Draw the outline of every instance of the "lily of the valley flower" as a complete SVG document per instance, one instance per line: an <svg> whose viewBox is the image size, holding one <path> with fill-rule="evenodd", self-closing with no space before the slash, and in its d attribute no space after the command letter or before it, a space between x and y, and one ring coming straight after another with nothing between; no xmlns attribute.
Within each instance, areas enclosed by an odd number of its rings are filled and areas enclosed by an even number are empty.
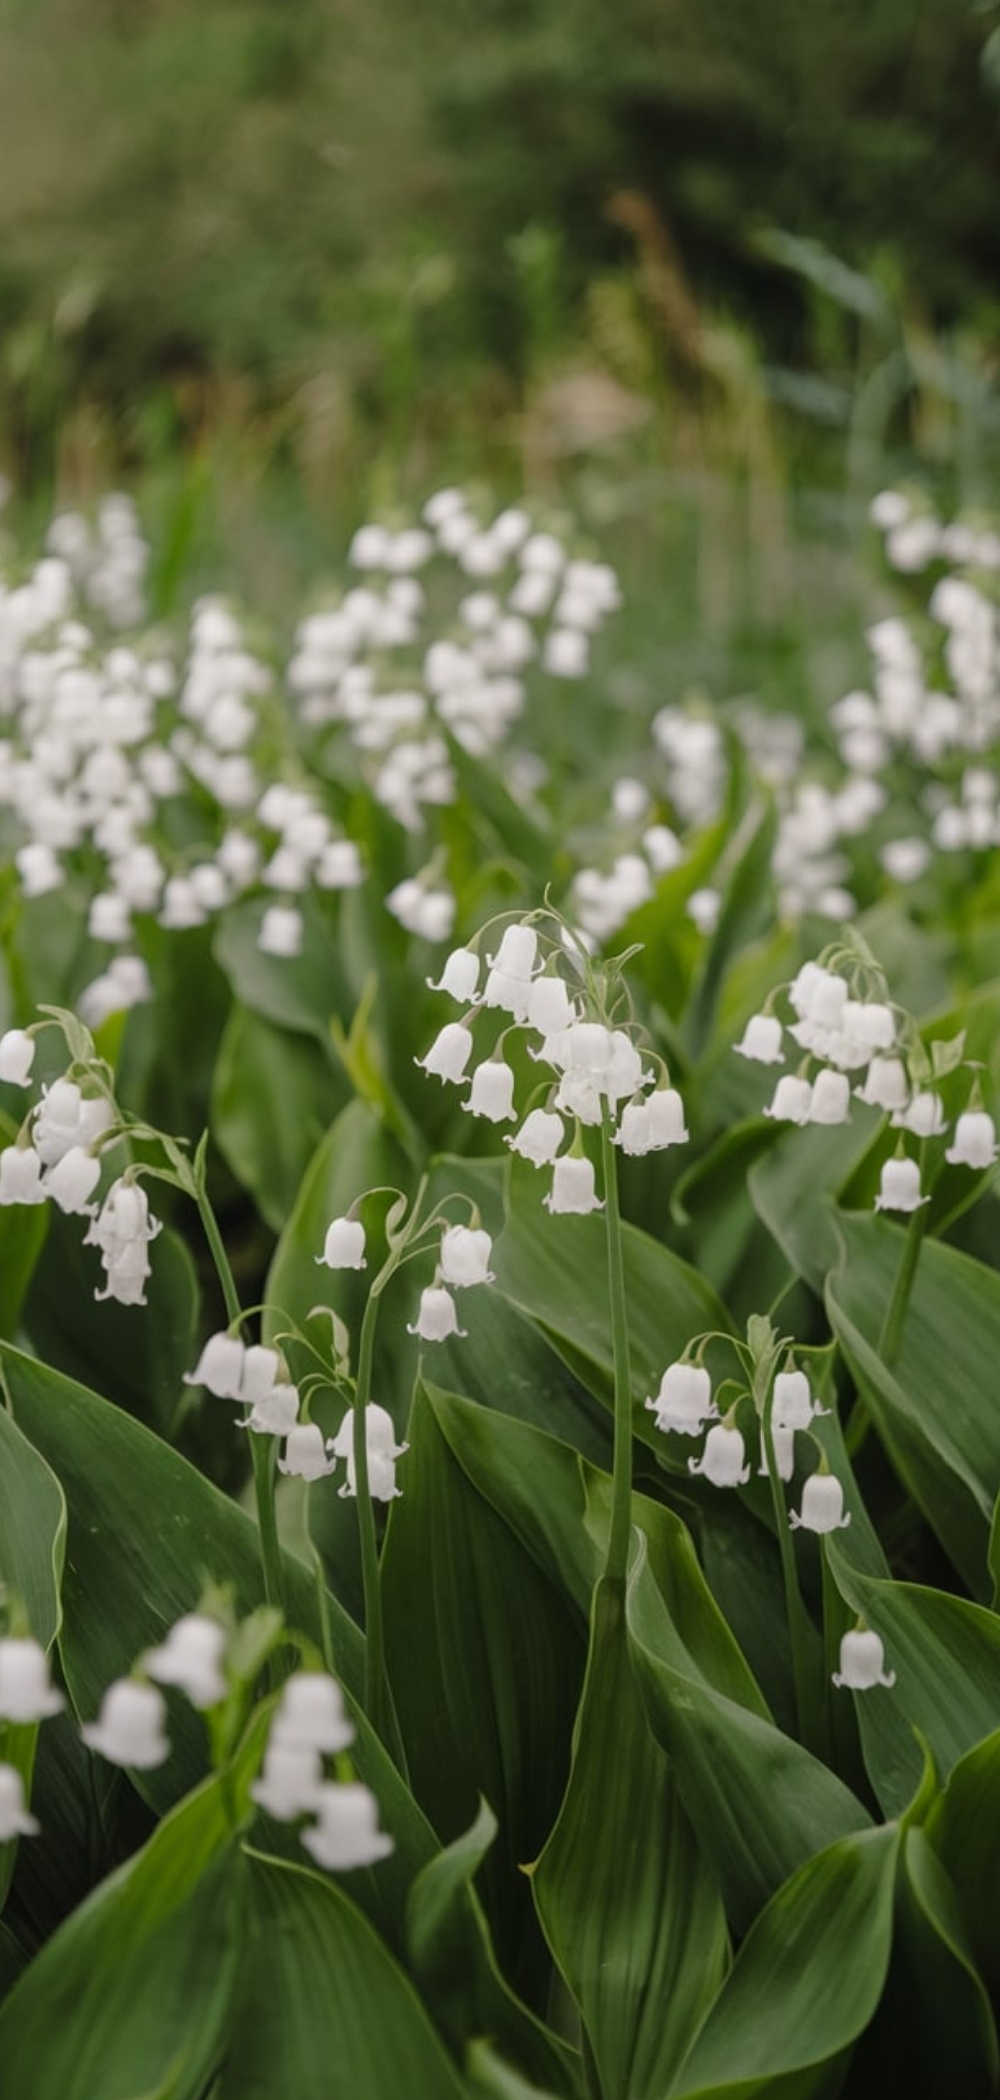
<svg viewBox="0 0 1000 2100"><path fill-rule="evenodd" d="M721 1422L715 1424L709 1429L701 1459L689 1458L688 1464L691 1474L701 1474L718 1487L732 1487L745 1484L750 1478L750 1467L745 1461L744 1439L740 1431Z"/></svg>
<svg viewBox="0 0 1000 2100"><path fill-rule="evenodd" d="M777 1373L774 1380L772 1404L772 1426L802 1431L807 1428L815 1416L825 1412L812 1395L805 1372L793 1369Z"/></svg>
<svg viewBox="0 0 1000 2100"><path fill-rule="evenodd" d="M782 1024L776 1016L760 1013L748 1017L741 1042L733 1046L736 1053L751 1061L766 1064L779 1064L784 1062L782 1043L783 1033Z"/></svg>
<svg viewBox="0 0 1000 2100"><path fill-rule="evenodd" d="M424 1288L421 1295L416 1321L407 1325L407 1331L425 1341L441 1341L454 1334L464 1339L465 1331L460 1329L454 1300L447 1289L439 1285L432 1285Z"/></svg>
<svg viewBox="0 0 1000 2100"><path fill-rule="evenodd" d="M840 1643L839 1672L833 1673L832 1680L835 1686L864 1691L877 1686L891 1688L896 1682L896 1671L885 1672L883 1642L872 1629L859 1628L844 1634Z"/></svg>
<svg viewBox="0 0 1000 2100"><path fill-rule="evenodd" d="M284 1457L278 1459L278 1469L282 1474L304 1478L310 1482L332 1473L337 1460L328 1454L332 1440L324 1440L321 1429L314 1423L296 1423L288 1432Z"/></svg>
<svg viewBox="0 0 1000 2100"><path fill-rule="evenodd" d="M62 1696L51 1684L45 1651L37 1641L28 1636L8 1636L0 1639L0 1719L22 1724L40 1721L62 1710L65 1702Z"/></svg>
<svg viewBox="0 0 1000 2100"><path fill-rule="evenodd" d="M10 1084L24 1087L30 1083L30 1075L36 1049L36 1039L26 1031L19 1029L10 1029L0 1036L0 1079Z"/></svg>
<svg viewBox="0 0 1000 2100"><path fill-rule="evenodd" d="M843 1490L840 1482L834 1475L817 1472L808 1477L803 1486L801 1513L789 1512L789 1522L792 1529L803 1528L818 1533L823 1533L846 1527L851 1522L850 1513L843 1510Z"/></svg>
<svg viewBox="0 0 1000 2100"><path fill-rule="evenodd" d="M465 1106L472 1115L483 1117L492 1122L515 1119L513 1103L515 1076L512 1068L501 1059L491 1058L480 1064L472 1074L471 1090Z"/></svg>
<svg viewBox="0 0 1000 2100"><path fill-rule="evenodd" d="M297 1749L306 1748L329 1755L347 1748L354 1738L355 1729L346 1711L341 1687L334 1678L321 1671L298 1671L286 1681L270 1732L270 1743Z"/></svg>
<svg viewBox="0 0 1000 2100"><path fill-rule="evenodd" d="M302 1843L320 1866L332 1871L344 1871L373 1864L393 1851L393 1839L378 1829L378 1804L368 1788L356 1783L327 1783L321 1787L314 1803L318 1821L302 1832Z"/></svg>
<svg viewBox="0 0 1000 2100"><path fill-rule="evenodd" d="M6 1147L0 1155L0 1204L37 1204L46 1202L47 1192L42 1176L42 1162L33 1146L12 1144Z"/></svg>
<svg viewBox="0 0 1000 2100"><path fill-rule="evenodd" d="M476 996L480 970L480 960L473 950L460 948L452 951L445 961L440 978L436 984L429 978L425 981L430 989L447 993L463 1006L471 1005Z"/></svg>
<svg viewBox="0 0 1000 2100"><path fill-rule="evenodd" d="M945 1158L951 1164L964 1164L978 1170L994 1165L998 1155L995 1125L989 1114L981 1110L968 1110L958 1117L952 1145L946 1151Z"/></svg>
<svg viewBox="0 0 1000 2100"><path fill-rule="evenodd" d="M317 1262L332 1269L363 1269L366 1265L364 1256L365 1240L365 1229L361 1222L344 1216L334 1219L327 1229L322 1256L316 1257Z"/></svg>
<svg viewBox="0 0 1000 2100"><path fill-rule="evenodd" d="M226 1696L227 1684L221 1666L226 1644L225 1627L203 1614L185 1614L172 1626L165 1641L143 1657L143 1665L148 1675L162 1685L179 1687L196 1708L205 1710L217 1704Z"/></svg>
<svg viewBox="0 0 1000 2100"><path fill-rule="evenodd" d="M415 1060L428 1074L438 1076L444 1082L459 1082L463 1079L473 1048L472 1031L462 1023L452 1022L443 1027L423 1059Z"/></svg>
<svg viewBox="0 0 1000 2100"><path fill-rule="evenodd" d="M895 1157L885 1160L881 1170L879 1195L875 1198L874 1209L889 1210L911 1213L930 1199L921 1193L919 1164L913 1159Z"/></svg>
<svg viewBox="0 0 1000 2100"><path fill-rule="evenodd" d="M808 1122L812 1103L812 1089L807 1079L792 1075L785 1075L778 1081L771 1104L762 1111L764 1115L775 1120L803 1124Z"/></svg>
<svg viewBox="0 0 1000 2100"><path fill-rule="evenodd" d="M492 1244L489 1234L483 1229L457 1225L446 1229L442 1236L439 1265L442 1282L455 1288L462 1288L494 1280L488 1266Z"/></svg>
<svg viewBox="0 0 1000 2100"><path fill-rule="evenodd" d="M314 1810L323 1782L321 1753L314 1747L287 1744L274 1740L273 1736L267 1747L261 1775L250 1787L251 1796L274 1820L287 1821Z"/></svg>
<svg viewBox="0 0 1000 2100"><path fill-rule="evenodd" d="M585 1214L605 1207L596 1194L595 1171L592 1162L585 1157L569 1155L555 1159L551 1190L542 1200L552 1214Z"/></svg>
<svg viewBox="0 0 1000 2100"><path fill-rule="evenodd" d="M388 1411L375 1403L369 1403L365 1410L367 1466L369 1489L373 1499L387 1501L398 1497L399 1491L395 1484L395 1462L408 1448L407 1443L396 1444L394 1425ZM357 1488L354 1455L354 1415L349 1410L342 1420L332 1446L335 1455L346 1460L346 1480L339 1490L340 1497L356 1496Z"/></svg>
<svg viewBox="0 0 1000 2100"><path fill-rule="evenodd" d="M565 1127L559 1115L538 1107L529 1112L519 1131L503 1140L511 1150L530 1161L536 1167L552 1164L565 1137ZM0 1177L3 1169L4 1153L0 1158Z"/></svg>
<svg viewBox="0 0 1000 2100"><path fill-rule="evenodd" d="M717 1412L712 1396L710 1375L705 1367L689 1363L679 1362L669 1365L663 1374L657 1395L648 1397L643 1405L656 1413L656 1427L662 1431L694 1435L699 1434L706 1421Z"/></svg>
<svg viewBox="0 0 1000 2100"><path fill-rule="evenodd" d="M80 1733L86 1745L116 1765L141 1770L156 1768L169 1756L171 1745L165 1732L166 1706L161 1694L155 1687L130 1678L123 1678L113 1683L104 1694L97 1721L82 1726Z"/></svg>

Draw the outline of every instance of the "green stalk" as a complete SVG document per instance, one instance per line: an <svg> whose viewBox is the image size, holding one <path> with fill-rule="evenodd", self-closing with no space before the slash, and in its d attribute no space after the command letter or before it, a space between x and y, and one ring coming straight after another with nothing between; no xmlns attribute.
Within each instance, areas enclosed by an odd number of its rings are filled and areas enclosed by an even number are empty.
<svg viewBox="0 0 1000 2100"><path fill-rule="evenodd" d="M390 1267L388 1263L369 1291L360 1333L357 1375L353 1405L353 1447L365 1618L365 1707L376 1731L385 1738L388 1710L379 1561L374 1513L368 1475L366 1411L369 1400L374 1340L380 1289Z"/></svg>
<svg viewBox="0 0 1000 2100"><path fill-rule="evenodd" d="M815 1749L820 1731L817 1719L809 1652L809 1622L799 1583L794 1546L788 1521L787 1508L777 1467L772 1424L773 1386L761 1411L762 1432L783 1577L799 1737L806 1748Z"/></svg>
<svg viewBox="0 0 1000 2100"><path fill-rule="evenodd" d="M894 1362L901 1346L903 1328L917 1269L929 1206L925 1203L911 1213L892 1295L882 1325L878 1342L878 1354L886 1366Z"/></svg>
<svg viewBox="0 0 1000 2100"><path fill-rule="evenodd" d="M607 1102L603 1099L601 1133L614 1383L614 1429L612 1511L604 1573L607 1579L623 1583L627 1573L631 1518L632 1469L632 1422L629 1341L621 1223L617 1179L617 1158L613 1142L611 1118Z"/></svg>
<svg viewBox="0 0 1000 2100"><path fill-rule="evenodd" d="M277 1531L275 1501L275 1439L251 1433L250 1438L256 1505L261 1545L265 1598L285 1618L283 1571ZM192 1177L192 1189L222 1292L229 1323L235 1325L242 1321L242 1311L231 1267L215 1214L201 1176Z"/></svg>

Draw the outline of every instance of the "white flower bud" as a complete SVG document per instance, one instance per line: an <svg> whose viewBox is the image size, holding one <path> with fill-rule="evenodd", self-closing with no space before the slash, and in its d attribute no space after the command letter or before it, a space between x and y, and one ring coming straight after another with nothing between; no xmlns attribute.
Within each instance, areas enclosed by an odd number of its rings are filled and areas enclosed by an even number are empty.
<svg viewBox="0 0 1000 2100"><path fill-rule="evenodd" d="M496 955L488 958L490 966L510 976L529 979L534 975L537 959L538 936L534 928L523 924L512 924L504 930Z"/></svg>
<svg viewBox="0 0 1000 2100"><path fill-rule="evenodd" d="M30 1637L0 1637L0 1719L21 1723L39 1721L62 1710L65 1702L61 1694L51 1685L46 1655L39 1643Z"/></svg>
<svg viewBox="0 0 1000 2100"><path fill-rule="evenodd" d="M570 1029L576 1020L576 1011L565 982L561 977L543 975L534 979L531 985L527 1005L527 1019L531 1027L546 1036Z"/></svg>
<svg viewBox="0 0 1000 2100"><path fill-rule="evenodd" d="M161 1694L154 1687L128 1678L115 1681L104 1694L97 1722L81 1726L80 1733L85 1744L116 1765L140 1770L151 1769L164 1762L170 1753L170 1744L165 1732L166 1706Z"/></svg>
<svg viewBox="0 0 1000 2100"><path fill-rule="evenodd" d="M0 1036L0 1080L19 1086L27 1086L30 1082L30 1075L36 1048L36 1039L22 1029L11 1029Z"/></svg>
<svg viewBox="0 0 1000 2100"><path fill-rule="evenodd" d="M320 1866L332 1871L343 1871L371 1864L393 1852L393 1840L378 1829L378 1807L374 1795L360 1783L328 1784L321 1788L315 1802L319 1821L302 1831L302 1843Z"/></svg>
<svg viewBox="0 0 1000 2100"><path fill-rule="evenodd" d="M332 1269L361 1269L367 1266L364 1256L365 1232L362 1222L346 1217L338 1217L332 1221L326 1232L323 1254L316 1258L317 1262Z"/></svg>

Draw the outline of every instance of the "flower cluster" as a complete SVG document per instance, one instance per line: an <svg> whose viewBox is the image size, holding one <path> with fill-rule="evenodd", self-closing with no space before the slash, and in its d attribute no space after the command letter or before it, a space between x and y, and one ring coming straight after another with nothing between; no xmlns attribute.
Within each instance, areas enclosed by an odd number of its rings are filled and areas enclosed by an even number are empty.
<svg viewBox="0 0 1000 2100"><path fill-rule="evenodd" d="M904 1133L921 1140L942 1135L949 1128L942 1095L924 1081L934 1070L909 1018L883 996L861 996L836 963L845 964L870 982L873 973L866 965L859 971L856 951L835 948L828 963L807 961L786 989L794 1017L787 1025L770 1009L750 1015L736 1053L751 1061L772 1065L784 1062L785 1033L797 1044L801 1059L797 1073L781 1075L764 1114L782 1123L836 1125L850 1121L852 1097L887 1114L900 1135L896 1155L884 1161L875 1208L910 1213L928 1200L921 1186L919 1162L905 1151ZM958 1115L945 1161L985 1170L999 1157L994 1121L982 1107L976 1084L965 1110ZM938 1061L944 1072L961 1057L951 1046L931 1046L945 1053ZM852 1087L852 1075L864 1073Z"/></svg>
<svg viewBox="0 0 1000 2100"><path fill-rule="evenodd" d="M465 1106L471 1114L497 1124L516 1121L514 1071L503 1056L503 1037L513 1025L539 1038L527 1046L530 1057L552 1073L546 1105L534 1107L506 1142L513 1151L537 1167L552 1167L552 1177L545 1203L550 1212L585 1214L600 1207L594 1167L582 1147L581 1128L613 1123L613 1140L626 1154L643 1154L688 1140L680 1094L647 1069L629 1031L602 1018L586 953L571 933L559 941L541 939L535 924L523 920L506 926L495 954L488 955L485 978L475 945L451 952L437 986L467 1009L462 1020L446 1023L418 1065L446 1083L464 1083L474 1051L473 1025L478 1015L494 1009L511 1018L491 1053L471 1070ZM570 1121L577 1135L564 1152Z"/></svg>
<svg viewBox="0 0 1000 2100"><path fill-rule="evenodd" d="M270 1728L261 1775L250 1790L256 1803L276 1821L292 1821L309 1814L317 1819L300 1831L301 1842L322 1868L344 1871L373 1864L393 1851L393 1840L378 1828L378 1804L369 1789L358 1782L323 1778L323 1757L341 1754L354 1739L354 1727L347 1715L339 1685L330 1676L312 1671L301 1671L286 1682Z"/></svg>
<svg viewBox="0 0 1000 2100"><path fill-rule="evenodd" d="M300 1396L277 1349L261 1344L247 1345L229 1332L217 1332L208 1338L193 1372L185 1376L184 1383L202 1388L216 1397L236 1401L246 1409L238 1424L255 1434L282 1439L285 1448L278 1460L279 1471L311 1482L334 1473L339 1458L345 1461L346 1478L340 1488L341 1496L356 1495L352 1410L346 1413L335 1436L326 1438L317 1423L300 1418ZM370 1492L378 1499L388 1501L396 1496L395 1463L408 1447L396 1442L392 1420L386 1410L371 1402L366 1410L366 1443Z"/></svg>

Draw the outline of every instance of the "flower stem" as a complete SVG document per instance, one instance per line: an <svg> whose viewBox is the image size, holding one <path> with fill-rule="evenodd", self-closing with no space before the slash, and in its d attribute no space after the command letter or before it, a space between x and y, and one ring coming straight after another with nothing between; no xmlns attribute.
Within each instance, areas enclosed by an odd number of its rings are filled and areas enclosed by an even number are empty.
<svg viewBox="0 0 1000 2100"><path fill-rule="evenodd" d="M265 1597L268 1604L285 1614L283 1571L277 1531L275 1503L275 1439L250 1432L255 1496L260 1537ZM221 1288L229 1324L242 1321L242 1310L232 1270L215 1214L202 1177L192 1177L191 1187Z"/></svg>
<svg viewBox="0 0 1000 2100"><path fill-rule="evenodd" d="M611 1117L606 1100L602 1102L601 1136L614 1382L614 1425L612 1511L604 1573L607 1579L624 1582L627 1572L631 1514L632 1470L632 1411L628 1325L621 1223L617 1179L617 1158L613 1142Z"/></svg>
<svg viewBox="0 0 1000 2100"><path fill-rule="evenodd" d="M810 1625L802 1597L786 1504L778 1471L772 1424L773 1393L769 1393L761 1412L761 1426L783 1576L799 1737L807 1748L815 1749L818 1730L809 1644Z"/></svg>
<svg viewBox="0 0 1000 2100"><path fill-rule="evenodd" d="M366 1413L370 1393L372 1358L379 1299L378 1279L370 1290L360 1332L357 1374L353 1406L353 1452L359 1528L365 1623L365 1706L375 1729L383 1734L386 1719L384 1637L377 1539L368 1471Z"/></svg>
<svg viewBox="0 0 1000 2100"><path fill-rule="evenodd" d="M903 1328L918 1264L923 1235L926 1228L928 1206L925 1204L912 1212L908 1226L892 1293L883 1321L878 1342L878 1353L884 1364L894 1363L901 1345Z"/></svg>

